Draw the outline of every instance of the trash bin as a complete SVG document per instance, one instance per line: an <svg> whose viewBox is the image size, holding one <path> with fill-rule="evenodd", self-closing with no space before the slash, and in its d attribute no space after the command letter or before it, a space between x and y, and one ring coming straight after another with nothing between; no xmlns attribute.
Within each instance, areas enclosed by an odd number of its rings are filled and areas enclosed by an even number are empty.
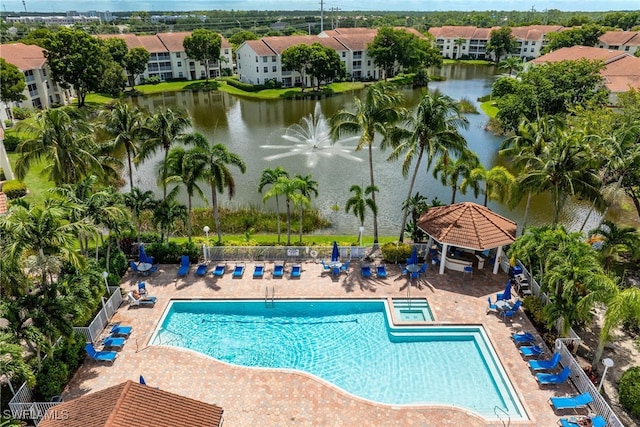
<svg viewBox="0 0 640 427"><path fill-rule="evenodd" d="M512 266L510 270L510 277L513 278L517 275L522 274L522 268L519 266Z"/></svg>

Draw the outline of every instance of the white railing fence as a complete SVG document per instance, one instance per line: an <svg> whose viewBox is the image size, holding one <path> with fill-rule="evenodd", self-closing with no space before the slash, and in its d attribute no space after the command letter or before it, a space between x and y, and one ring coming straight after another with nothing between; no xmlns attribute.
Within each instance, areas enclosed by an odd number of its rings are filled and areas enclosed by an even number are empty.
<svg viewBox="0 0 640 427"><path fill-rule="evenodd" d="M103 305L101 309L90 324L86 327L74 327L74 331L83 335L84 335L88 342L95 343L98 338L104 329L108 324L122 302L123 300L120 287L108 287L111 295L107 301Z"/></svg>
<svg viewBox="0 0 640 427"><path fill-rule="evenodd" d="M204 246L203 253L207 255L207 261L219 262L228 261L268 262L279 261L301 262L310 260L321 259L331 259L332 246L234 246L230 247L214 246ZM339 246L341 258L346 259L364 259L368 254L367 248L363 246Z"/></svg>
<svg viewBox="0 0 640 427"><path fill-rule="evenodd" d="M624 425L617 416L600 393L597 390L573 354L580 344L581 340L577 333L571 328L567 337L556 339L555 351L561 353L563 366L569 366L571 370L570 378L579 393L587 392L592 396L593 400L589 406L592 411L604 417L607 421L607 427L624 427ZM531 274L521 262L517 261L523 272L531 285L531 289L534 295L539 298L544 304L548 303L549 299L547 295L541 292L541 288ZM563 323L562 319L559 319L554 326L557 332L561 334Z"/></svg>

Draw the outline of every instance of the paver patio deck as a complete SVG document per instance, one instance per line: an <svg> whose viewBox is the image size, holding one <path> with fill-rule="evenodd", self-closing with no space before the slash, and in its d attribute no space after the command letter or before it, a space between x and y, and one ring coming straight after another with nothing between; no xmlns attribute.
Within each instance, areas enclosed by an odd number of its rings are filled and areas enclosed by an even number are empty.
<svg viewBox="0 0 640 427"><path fill-rule="evenodd" d="M252 278L253 264L248 262L243 279L232 278L233 263L229 263L224 278L214 278L210 273L203 277L193 276L193 270L184 278L176 278L177 266L162 266L157 274L139 279L146 281L149 294L159 297L155 308L129 308L125 301L112 321L133 326L133 332L113 365L85 361L62 396L67 400L143 375L149 385L189 397L223 406L226 426L460 426L503 426L501 421L490 422L460 408L437 406L390 406L360 399L307 374L233 366L189 350L147 345L170 299L227 299L242 298L263 299L266 291L275 293L275 298L365 298L408 297L408 282L396 266L388 265L389 277L384 280L361 277L358 263L353 264L348 275L342 275L337 279L322 273L322 264L306 261L302 266L302 278L271 278L272 263L267 263L264 279ZM540 387L510 337L512 333L533 329L526 316L521 315L506 323L493 314L486 315L487 297L502 291L507 277L503 272L493 276L488 268L474 272L473 278L463 280L461 272L449 272L441 276L430 266L425 277L413 283L409 291L411 297L427 297L437 322L483 324L498 355L529 417L530 421L511 421L511 425L555 427L559 417L552 410L548 402L549 397L573 393L569 384L554 387ZM133 290L139 277L127 275L121 285L124 291Z"/></svg>

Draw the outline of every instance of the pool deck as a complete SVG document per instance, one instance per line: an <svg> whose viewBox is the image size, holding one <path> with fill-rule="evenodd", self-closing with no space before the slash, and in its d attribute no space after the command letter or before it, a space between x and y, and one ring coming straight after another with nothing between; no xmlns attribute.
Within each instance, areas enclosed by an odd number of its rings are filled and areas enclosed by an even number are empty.
<svg viewBox="0 0 640 427"><path fill-rule="evenodd" d="M147 384L168 391L220 406L224 409L225 426L397 426L504 426L500 421L487 421L472 413L458 408L438 406L403 407L378 404L355 397L306 374L232 366L192 351L147 345L170 299L264 299L266 290L275 292L275 298L346 298L427 297L436 321L446 323L466 323L483 325L529 417L529 421L511 421L511 425L553 427L560 417L553 412L548 402L551 396L566 395L574 392L570 385L540 387L510 337L512 333L533 329L526 316L521 315L506 323L494 314L486 315L487 297L503 291L507 276L503 272L494 275L486 268L463 280L462 273L451 271L439 276L431 265L426 274L407 291L408 281L396 266L388 265L388 279L361 278L359 263L353 263L348 275L343 273L338 280L322 272L322 265L314 262L303 262L301 279L271 278L273 263L266 263L266 273L263 279L253 279L253 263L247 263L243 279L233 278L231 273L235 263L228 262L225 277L215 279L210 273L203 277L195 277L195 266L186 278L176 278L177 266L164 265L150 277L126 276L120 286L126 291L133 290L138 280L145 280L150 295L158 296L158 303L152 308L130 308L125 301L112 320L133 327L133 331L113 365L85 360L62 396L66 401L144 375ZM573 412L565 411L561 416L570 416ZM287 262L286 273L290 271L291 264Z"/></svg>

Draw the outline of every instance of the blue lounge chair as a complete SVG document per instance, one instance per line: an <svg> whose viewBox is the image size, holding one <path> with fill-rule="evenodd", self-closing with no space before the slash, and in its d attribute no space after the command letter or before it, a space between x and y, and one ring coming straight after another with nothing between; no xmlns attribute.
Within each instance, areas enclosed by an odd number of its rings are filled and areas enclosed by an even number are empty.
<svg viewBox="0 0 640 427"><path fill-rule="evenodd" d="M146 295L147 292L146 287L146 283L143 281L139 281L137 284L138 288L138 292L142 295Z"/></svg>
<svg viewBox="0 0 640 427"><path fill-rule="evenodd" d="M129 264L131 268L133 273L140 273L140 272L137 265L134 261L130 261Z"/></svg>
<svg viewBox="0 0 640 427"><path fill-rule="evenodd" d="M593 401L591 394L586 392L579 395L566 397L551 397L550 402L554 410L555 411L560 410L571 409L575 410L585 408Z"/></svg>
<svg viewBox="0 0 640 427"><path fill-rule="evenodd" d="M181 259L181 263L179 268L177 274L180 277L186 276L188 274L190 267L190 263L189 256L187 255L182 255Z"/></svg>
<svg viewBox="0 0 640 427"><path fill-rule="evenodd" d="M254 278L262 278L264 274L264 266L262 265L255 265L253 275Z"/></svg>
<svg viewBox="0 0 640 427"><path fill-rule="evenodd" d="M284 274L284 265L282 264L275 264L273 272L273 277L282 278Z"/></svg>
<svg viewBox="0 0 640 427"><path fill-rule="evenodd" d="M233 272L232 275L233 278L242 278L242 277L244 273L245 266L242 264L236 264Z"/></svg>
<svg viewBox="0 0 640 427"><path fill-rule="evenodd" d="M386 267L383 263L382 265L378 265L376 270L376 274L378 278L386 278L387 276L387 272Z"/></svg>
<svg viewBox="0 0 640 427"><path fill-rule="evenodd" d="M208 268L207 264L203 263L199 264L194 274L197 276L198 276L202 277L206 275Z"/></svg>
<svg viewBox="0 0 640 427"><path fill-rule="evenodd" d="M292 267L290 275L291 278L300 278L301 276L301 266L298 264L294 264Z"/></svg>
<svg viewBox="0 0 640 427"><path fill-rule="evenodd" d="M530 360L529 363L530 368L535 371L542 370L551 370L555 369L558 365L561 359L561 353L555 352L551 359L545 360Z"/></svg>
<svg viewBox="0 0 640 427"><path fill-rule="evenodd" d="M597 415L591 418L592 427L606 427L607 424L605 419L601 415ZM578 420L576 419L568 419L562 418L558 421L560 421L562 427L579 427Z"/></svg>
<svg viewBox="0 0 640 427"><path fill-rule="evenodd" d="M530 346L523 346L519 349L521 353L524 357L538 356L544 354L544 350L538 346L537 345L534 345Z"/></svg>
<svg viewBox="0 0 640 427"><path fill-rule="evenodd" d="M213 275L216 277L221 277L224 275L225 271L225 264L217 264L213 272Z"/></svg>
<svg viewBox="0 0 640 427"><path fill-rule="evenodd" d="M110 330L111 335L119 337L127 337L131 334L132 330L132 326L124 326L117 324L112 327L111 332Z"/></svg>
<svg viewBox="0 0 640 427"><path fill-rule="evenodd" d="M87 343L85 346L85 350L88 355L92 359L96 361L105 361L114 362L115 358L117 357L117 353L114 351L97 351L91 343Z"/></svg>
<svg viewBox="0 0 640 427"><path fill-rule="evenodd" d="M125 338L121 337L117 337L109 336L108 337L104 339L102 344L104 348L112 348L120 350L123 346L125 342Z"/></svg>
<svg viewBox="0 0 640 427"><path fill-rule="evenodd" d="M567 381L571 373L571 369L566 365L561 372L557 374L539 373L536 374L536 378L540 385L557 385L562 384Z"/></svg>
<svg viewBox="0 0 640 427"><path fill-rule="evenodd" d="M489 312L493 312L497 313L498 311L498 307L491 301L491 297L488 297L488 305L486 313L487 314L491 313Z"/></svg>
<svg viewBox="0 0 640 427"><path fill-rule="evenodd" d="M530 344L535 341L535 337L530 333L528 332L525 332L521 333L517 333L512 335L512 338L516 344L520 345L521 344Z"/></svg>
<svg viewBox="0 0 640 427"><path fill-rule="evenodd" d="M368 265L363 265L365 266L361 266L361 274L363 278L368 278L372 277L371 267Z"/></svg>
<svg viewBox="0 0 640 427"><path fill-rule="evenodd" d="M136 299L131 291L127 295L129 302L129 308L134 307L153 307L157 301L157 297L153 296L149 296L141 297Z"/></svg>

